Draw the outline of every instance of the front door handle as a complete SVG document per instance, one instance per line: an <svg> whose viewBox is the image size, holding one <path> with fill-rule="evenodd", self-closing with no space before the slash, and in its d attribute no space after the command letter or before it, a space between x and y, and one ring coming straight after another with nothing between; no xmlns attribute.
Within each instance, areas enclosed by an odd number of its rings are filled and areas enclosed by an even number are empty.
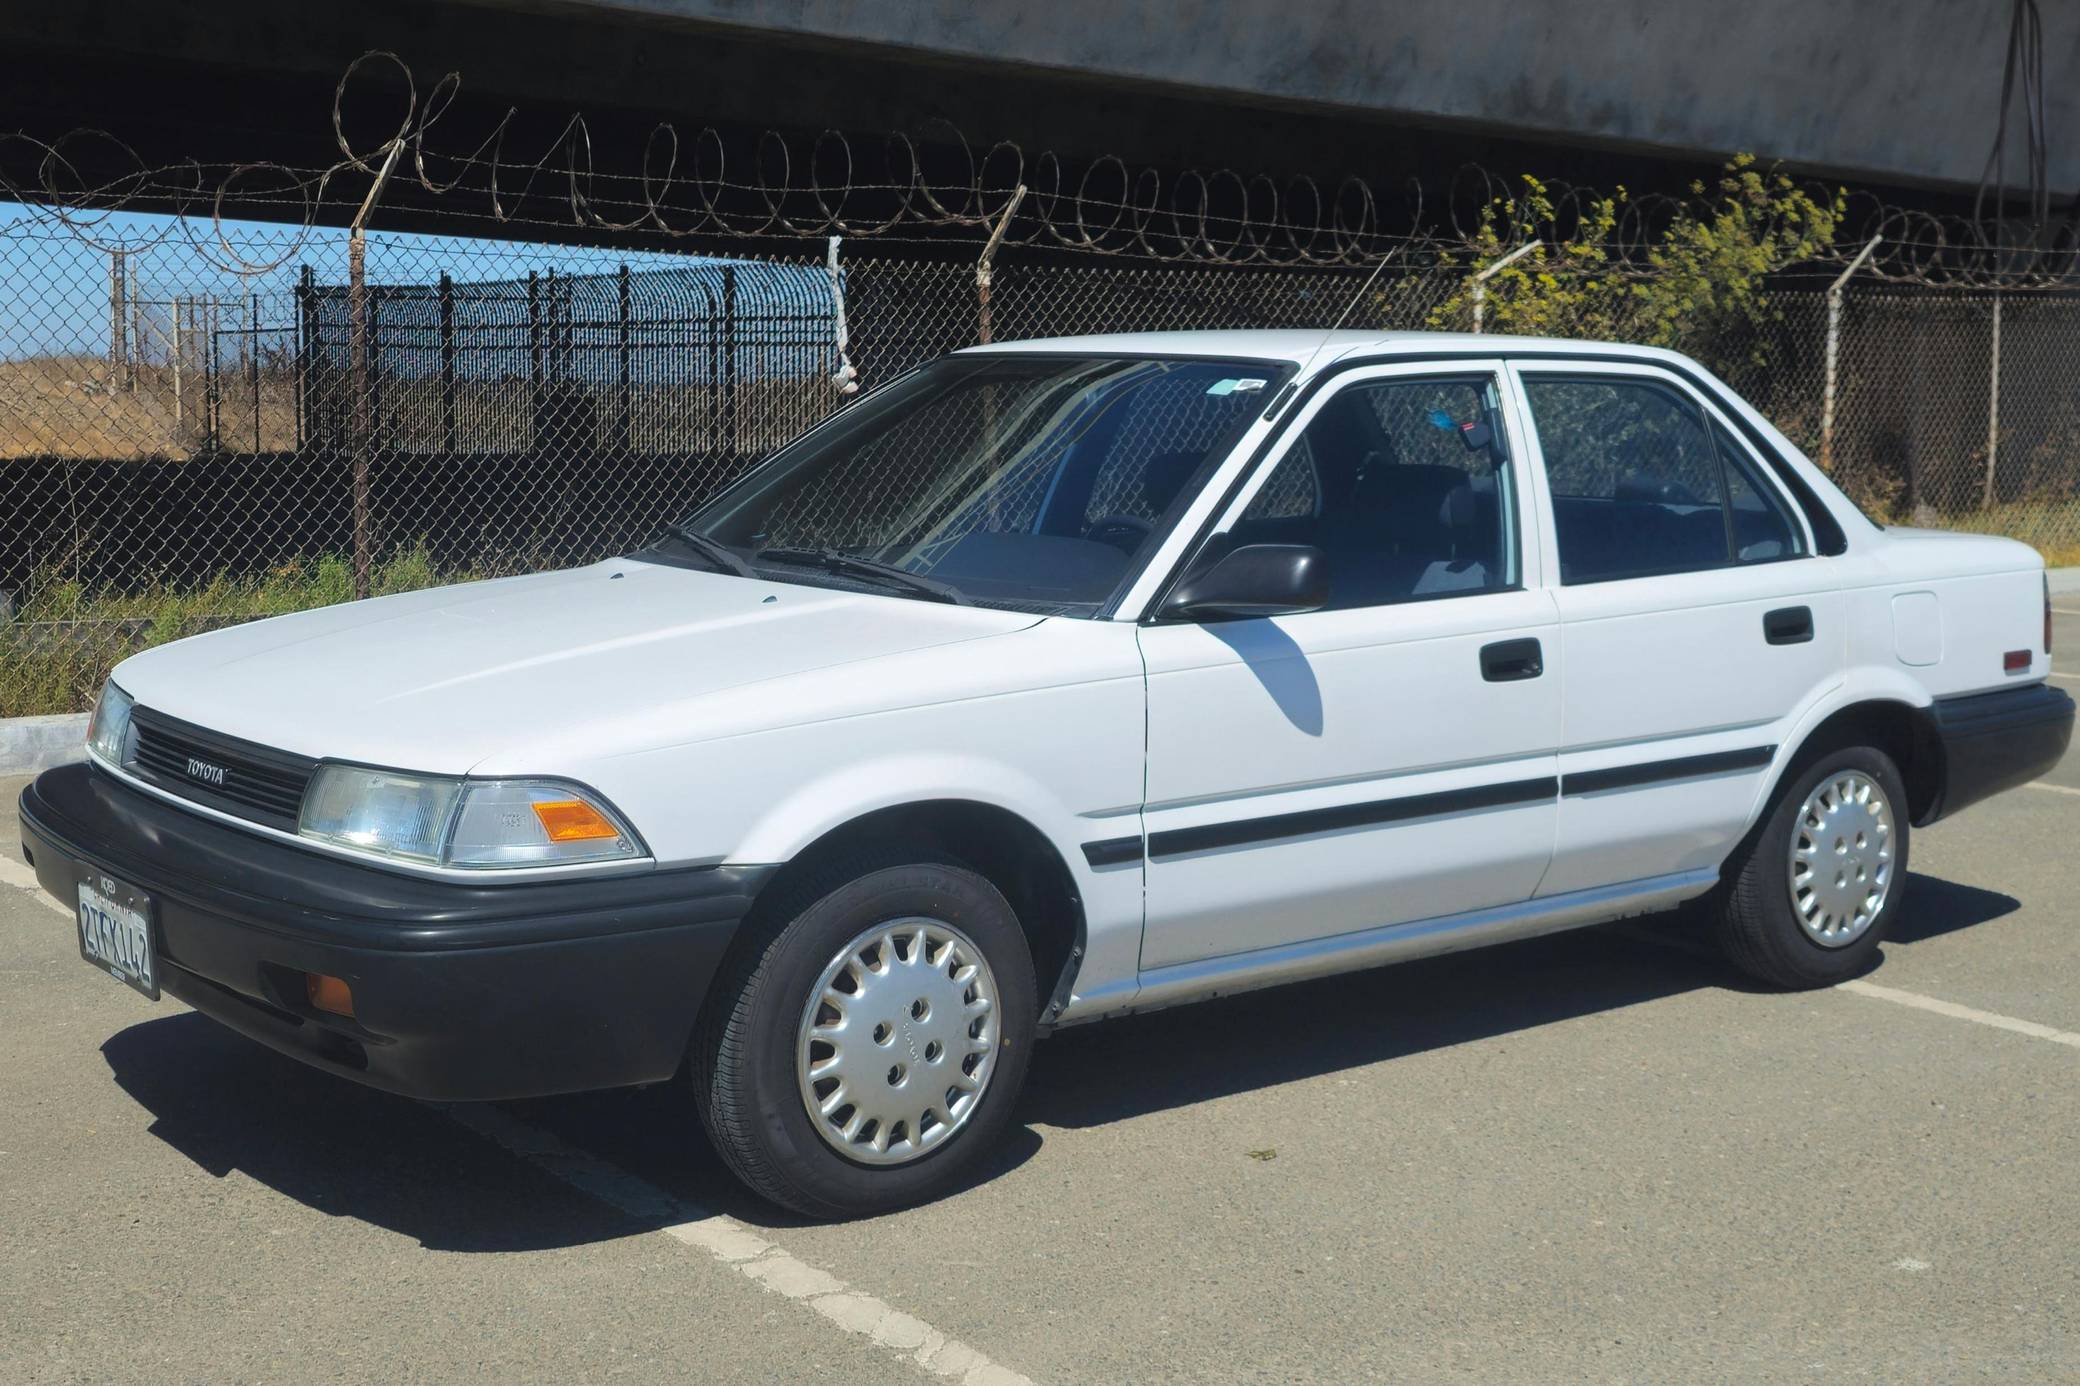
<svg viewBox="0 0 2080 1386"><path fill-rule="evenodd" d="M1767 644L1784 645L1810 642L1815 634L1811 610L1806 605L1772 610L1764 614L1763 623Z"/></svg>
<svg viewBox="0 0 2080 1386"><path fill-rule="evenodd" d="M1484 679L1492 682L1515 681L1539 677L1543 672L1542 646L1537 638L1523 638L1492 643L1481 648L1480 655L1481 672Z"/></svg>

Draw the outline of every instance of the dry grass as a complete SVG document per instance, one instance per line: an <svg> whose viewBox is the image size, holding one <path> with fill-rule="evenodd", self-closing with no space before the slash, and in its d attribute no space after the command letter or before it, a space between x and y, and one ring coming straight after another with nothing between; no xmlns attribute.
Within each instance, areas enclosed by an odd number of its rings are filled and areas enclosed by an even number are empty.
<svg viewBox="0 0 2080 1386"><path fill-rule="evenodd" d="M66 355L0 363L0 459L46 456L83 460L187 459L203 442L206 401L204 382L198 371L185 371L176 392L173 370L163 365L139 365L133 376L96 357ZM262 375L258 440L266 451L294 446L296 428L293 382L276 375ZM220 422L227 446L251 449L255 440L253 402L246 376L225 379L227 394L220 404Z"/></svg>
<svg viewBox="0 0 2080 1386"><path fill-rule="evenodd" d="M1900 517L1898 523L2011 537L2029 544L2041 553L2049 567L2080 565L2080 497L2000 503L1989 509L1954 515L1925 514L1912 518Z"/></svg>

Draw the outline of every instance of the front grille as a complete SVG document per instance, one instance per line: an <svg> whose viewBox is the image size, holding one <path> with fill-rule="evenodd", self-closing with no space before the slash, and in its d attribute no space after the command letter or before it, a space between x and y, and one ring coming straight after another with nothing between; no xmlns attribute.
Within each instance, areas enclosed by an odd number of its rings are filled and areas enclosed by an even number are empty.
<svg viewBox="0 0 2080 1386"><path fill-rule="evenodd" d="M176 795L266 825L290 831L295 830L303 793L316 767L316 761L201 728L140 706L132 711L134 738L128 767L141 778Z"/></svg>

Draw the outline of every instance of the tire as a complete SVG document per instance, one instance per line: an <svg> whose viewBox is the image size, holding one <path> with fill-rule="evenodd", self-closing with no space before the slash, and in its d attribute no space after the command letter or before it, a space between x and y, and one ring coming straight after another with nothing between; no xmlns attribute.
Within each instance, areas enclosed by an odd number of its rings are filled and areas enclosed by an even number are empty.
<svg viewBox="0 0 2080 1386"><path fill-rule="evenodd" d="M1906 815L1908 797L1899 769L1885 753L1866 745L1825 751L1791 777L1757 827L1729 859L1714 905L1713 920L1721 947L1736 967L1762 983L1793 990L1831 986L1867 971L1898 909L1906 887L1911 828ZM1794 873L1794 855L1818 868Z"/></svg>
<svg viewBox="0 0 2080 1386"><path fill-rule="evenodd" d="M984 877L952 859L913 849L888 847L854 853L802 878L752 915L718 973L693 1040L688 1069L703 1124L726 1165L751 1189L775 1203L816 1219L838 1220L887 1212L945 1195L969 1178L1009 1125L1024 1081L1037 1018L1038 995L1028 941L1010 904ZM841 1088L861 1101L823 1118L809 1107ZM804 1054L846 1077L815 1077L800 1071ZM842 993L844 1014L821 1002L811 1020L810 999ZM980 1036L974 1010L987 991ZM851 951L868 934L876 935L871 950ZM848 1122L857 1129L849 1142L840 1127ZM911 1018L913 991L923 1014ZM952 1085L978 1082L979 1093Z"/></svg>

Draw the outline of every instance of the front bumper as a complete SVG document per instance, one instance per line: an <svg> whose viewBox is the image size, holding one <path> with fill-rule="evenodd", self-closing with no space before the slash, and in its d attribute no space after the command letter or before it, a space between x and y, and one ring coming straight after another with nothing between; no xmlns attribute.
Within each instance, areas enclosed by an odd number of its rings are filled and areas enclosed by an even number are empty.
<svg viewBox="0 0 2080 1386"><path fill-rule="evenodd" d="M765 873L765 868L710 867L529 883L449 884L349 862L260 837L163 803L85 764L47 771L22 792L23 849L43 887L70 906L81 878L98 870L150 893L161 989L235 1030L320 1068L390 1091L435 1100L507 1099L663 1080L675 1073L712 974ZM353 990L356 1016L351 1020L316 1011L305 1001L305 972L343 977Z"/></svg>
<svg viewBox="0 0 2080 1386"><path fill-rule="evenodd" d="M1939 795L1919 820L1923 825L1956 812L1991 795L2033 780L2056 765L2069 747L2075 716L2074 700L2062 690L2044 683L1935 701L1929 710L1929 723L1942 763Z"/></svg>

